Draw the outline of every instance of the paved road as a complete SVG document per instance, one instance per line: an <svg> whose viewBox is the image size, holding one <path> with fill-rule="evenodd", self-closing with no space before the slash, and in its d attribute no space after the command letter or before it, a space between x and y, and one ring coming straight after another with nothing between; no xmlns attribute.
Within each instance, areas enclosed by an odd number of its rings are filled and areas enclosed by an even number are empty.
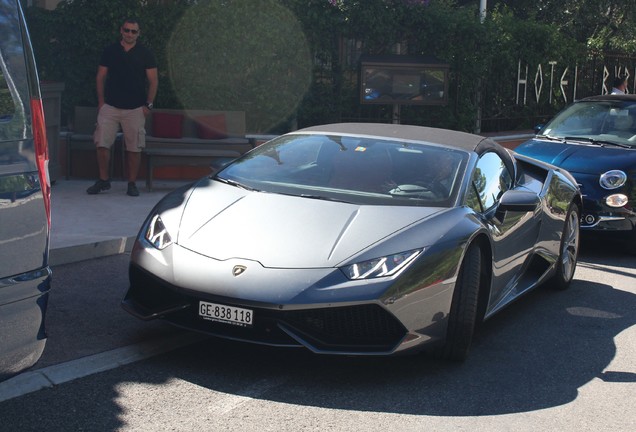
<svg viewBox="0 0 636 432"><path fill-rule="evenodd" d="M442 363L420 356L385 359L365 359L315 356L299 350L281 350L207 339L147 359L0 402L0 430L149 430L296 431L300 430L497 431L636 431L636 304L636 260L598 244L586 245L571 289L560 293L540 288L485 324L479 331L469 360L461 365ZM190 335L157 323L140 323L119 310L118 301L125 288L126 256L118 256L55 268L57 295L51 301L49 344L39 367L49 367L73 358L126 347L165 336L178 340ZM105 283L94 283L94 274L104 274Z"/></svg>

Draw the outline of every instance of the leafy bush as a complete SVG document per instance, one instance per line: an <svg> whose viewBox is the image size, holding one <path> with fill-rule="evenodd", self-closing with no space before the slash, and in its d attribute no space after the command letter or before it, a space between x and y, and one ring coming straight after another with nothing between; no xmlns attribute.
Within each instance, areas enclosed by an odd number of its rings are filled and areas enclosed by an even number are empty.
<svg viewBox="0 0 636 432"><path fill-rule="evenodd" d="M178 1L162 6L137 0L69 0L61 2L55 10L47 10L37 7L29 7L26 11L41 81L60 81L66 83L62 100L62 120L69 120L74 106L79 105L96 106L97 102L95 79L97 68L103 48L109 44L119 39L119 29L125 19L131 17L140 21L140 40L156 54L161 76L165 82L167 74L167 63L164 55L167 38L179 17L185 10L188 2ZM173 106L176 101L170 86L161 85L157 97L158 105Z"/></svg>
<svg viewBox="0 0 636 432"><path fill-rule="evenodd" d="M42 80L64 81L63 118L67 118L75 105L96 105L95 74L102 48L119 37L119 27L126 16L139 18L142 31L140 40L154 52L158 61L160 82L156 107L228 109L245 110L249 132L283 131L292 127L347 120L392 121L392 106L364 106L359 103L358 55L395 53L434 56L450 65L449 105L445 106L404 106L400 108L401 122L473 131L479 107L486 118L532 117L557 109L546 103L530 108L517 106L509 102L516 89L512 86L519 61L534 63L554 58L575 62L582 54L582 45L547 25L519 18L504 7L492 10L483 24L479 21L477 1L461 6L454 0L151 0L67 0L52 11L31 7L26 10ZM344 42L349 42L356 50L343 51Z"/></svg>
<svg viewBox="0 0 636 432"><path fill-rule="evenodd" d="M190 7L177 25L168 43L168 64L172 87L181 103L188 108L245 111L250 130L261 131L269 130L294 113L311 82L311 56L306 38L295 15L276 0L259 0L257 1L201 2Z"/></svg>

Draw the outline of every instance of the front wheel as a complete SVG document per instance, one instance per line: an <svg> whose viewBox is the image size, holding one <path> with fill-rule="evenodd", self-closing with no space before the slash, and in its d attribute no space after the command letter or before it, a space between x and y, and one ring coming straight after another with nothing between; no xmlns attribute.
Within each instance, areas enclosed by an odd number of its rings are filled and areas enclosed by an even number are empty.
<svg viewBox="0 0 636 432"><path fill-rule="evenodd" d="M478 304L480 284L481 256L480 248L475 245L470 245L462 262L454 292L448 322L446 340L438 355L444 360L462 361L466 359L469 351L475 329L478 312Z"/></svg>
<svg viewBox="0 0 636 432"><path fill-rule="evenodd" d="M580 240L579 219L579 210L577 205L572 202L567 214L560 244L560 251L556 267L556 272L551 281L552 287L558 290L563 290L568 288L573 278L578 258L579 244Z"/></svg>

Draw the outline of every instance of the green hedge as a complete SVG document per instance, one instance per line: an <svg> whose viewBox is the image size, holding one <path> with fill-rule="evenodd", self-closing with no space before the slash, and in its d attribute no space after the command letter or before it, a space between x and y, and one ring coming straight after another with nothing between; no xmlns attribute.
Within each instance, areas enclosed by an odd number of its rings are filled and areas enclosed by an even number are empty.
<svg viewBox="0 0 636 432"><path fill-rule="evenodd" d="M95 78L102 49L119 38L119 29L124 19L131 17L139 20L141 29L140 41L152 49L157 58L161 83L157 96L158 106L177 107L179 103L170 85L165 85L169 82L166 51L169 35L180 17L187 9L188 1L177 1L163 6L154 3L135 0L75 0L61 2L55 10L47 10L37 7L28 7L26 13L41 81L60 81L66 83L62 101L62 113L63 121L73 121L70 117L74 106L79 105L95 106L97 102L95 86Z"/></svg>
<svg viewBox="0 0 636 432"><path fill-rule="evenodd" d="M30 7L27 14L41 79L64 82L63 118L68 119L74 105L96 105L95 75L101 49L119 37L118 30L123 17L134 16L140 20L142 32L140 40L151 48L158 59L160 82L156 106L173 108L236 109L245 110L249 132L284 132L293 127L345 120L370 119L390 122L392 106L362 106L359 102L356 65L340 61L340 41L357 40L366 54L389 54L398 43L413 55L431 55L450 64L449 105L442 107L401 107L402 122L471 131L474 127L478 106L482 106L484 117L527 116L556 110L553 106L519 107L508 102L515 89L511 85L519 60L532 63L557 58L562 62L575 61L583 54L581 46L548 26L518 19L505 9L489 11L488 19L482 24L478 16L478 4L461 7L451 0L198 0L153 1L149 0L75 0L63 2L53 11Z"/></svg>

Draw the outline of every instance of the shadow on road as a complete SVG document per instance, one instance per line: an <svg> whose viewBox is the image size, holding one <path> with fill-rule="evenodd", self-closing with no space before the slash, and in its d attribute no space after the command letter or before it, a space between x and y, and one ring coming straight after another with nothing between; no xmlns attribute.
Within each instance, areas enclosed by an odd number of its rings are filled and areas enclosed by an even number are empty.
<svg viewBox="0 0 636 432"><path fill-rule="evenodd" d="M617 371L603 372L615 355L614 336L636 324L636 295L598 282L575 280L569 290L555 293L548 288L538 289L485 323L478 333L469 359L464 364L450 364L433 360L422 355L393 358L348 358L315 356L295 351L291 352L250 347L213 340L190 348L192 355L177 354L157 361L176 361L175 376L213 390L232 393L266 379L277 377L287 382L261 397L280 402L338 409L428 415L455 416L491 415L533 411L565 404L576 398L580 387L597 377L609 381L636 382L634 375ZM581 265L596 266L631 262L612 248L603 248L596 244L585 243L581 251ZM194 364L193 358L201 359Z"/></svg>
<svg viewBox="0 0 636 432"><path fill-rule="evenodd" d="M608 247L585 243L579 266L597 272L593 282L576 278L568 291L555 292L547 288L538 289L491 319L480 328L468 360L461 364L449 364L420 355L391 358L364 358L317 356L301 350L277 349L211 339L147 361L103 373L97 386L90 377L2 403L2 408L19 413L25 398L48 412L40 412L39 417L58 424L71 424L77 427L90 427L93 418L101 418L102 431L121 427L119 416L125 408L119 404L120 389L139 383L160 385L182 381L210 391L296 405L342 410L441 416L467 416L496 415L534 411L566 404L576 399L579 388L595 378L610 382L636 383L636 374L617 370L605 370L616 354L615 336L636 323L636 294L604 284L603 266L611 266L608 270L633 277L634 261ZM61 404L73 406L72 411L52 408ZM21 426L27 430L31 421L23 418ZM70 402L70 395L81 395Z"/></svg>
<svg viewBox="0 0 636 432"><path fill-rule="evenodd" d="M249 347L214 340L189 348L191 355L176 354L157 360L154 366L164 371L164 361L174 362L174 376L210 389L227 393L238 392L264 380L280 380L286 382L259 397L286 403L336 409L423 415L454 416L493 415L533 411L566 404L576 398L580 387L597 377L609 381L636 382L634 375L617 371L603 372L615 355L614 336L635 323L636 295L601 284L575 281L571 290L564 292L537 291L486 323L479 332L469 358L464 364L449 364L433 360L422 355L384 359L319 357L302 353ZM150 372L143 378L153 380Z"/></svg>

